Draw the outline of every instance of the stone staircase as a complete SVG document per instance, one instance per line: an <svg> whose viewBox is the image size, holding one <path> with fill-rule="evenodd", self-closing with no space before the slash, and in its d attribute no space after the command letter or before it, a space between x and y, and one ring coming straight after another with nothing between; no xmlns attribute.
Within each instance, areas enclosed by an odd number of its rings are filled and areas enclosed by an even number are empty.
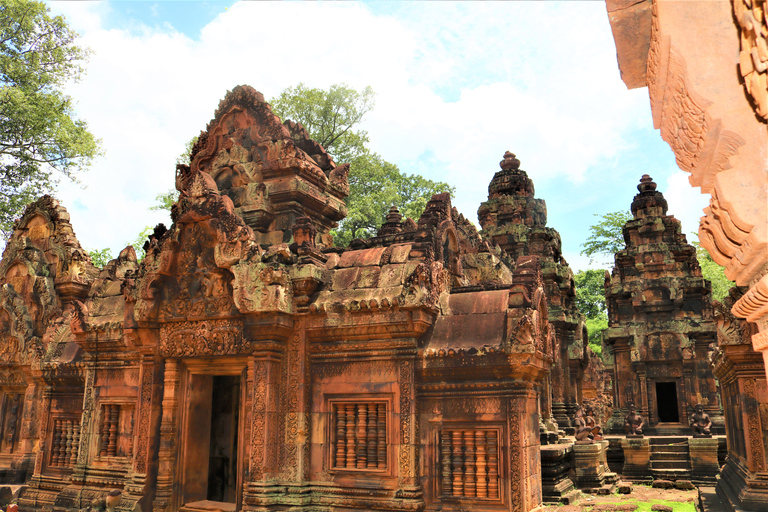
<svg viewBox="0 0 768 512"><path fill-rule="evenodd" d="M661 479L673 481L682 480L689 480L691 477L691 467L689 449L686 437L655 437L650 439L651 456L650 459L651 473L654 479Z"/></svg>

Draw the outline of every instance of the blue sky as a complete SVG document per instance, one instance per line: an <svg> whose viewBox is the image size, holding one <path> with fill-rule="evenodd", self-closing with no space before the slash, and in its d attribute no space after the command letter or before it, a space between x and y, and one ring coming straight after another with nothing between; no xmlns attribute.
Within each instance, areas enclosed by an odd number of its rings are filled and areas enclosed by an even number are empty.
<svg viewBox="0 0 768 512"><path fill-rule="evenodd" d="M576 270L589 264L578 252L598 214L628 209L641 175L648 172L655 180L691 240L707 198L687 185L687 175L677 169L672 153L653 128L646 88L629 91L621 81L604 3L600 2L465 2L116 2L53 2L52 12L64 14L93 52L85 79L68 87L80 115L104 142L105 154L82 179L87 189L63 182L59 194L82 244L89 248L111 247L115 254L146 226L170 220L148 210L157 194L173 187L174 163L185 142L205 128L222 96L235 85L247 82L269 98L298 83L324 88L342 81L358 89L370 85L377 94L375 107L363 121L373 149L405 171L455 185L454 206L475 222L478 206L487 196L487 187L506 149L515 152L535 184L537 197L547 201L549 225L561 233L566 258Z"/></svg>

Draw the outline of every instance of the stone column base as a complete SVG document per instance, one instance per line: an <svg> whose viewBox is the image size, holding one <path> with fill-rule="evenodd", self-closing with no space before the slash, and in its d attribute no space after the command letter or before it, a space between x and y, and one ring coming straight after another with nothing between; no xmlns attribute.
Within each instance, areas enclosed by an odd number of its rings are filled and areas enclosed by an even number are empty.
<svg viewBox="0 0 768 512"><path fill-rule="evenodd" d="M574 462L574 467L576 474L576 484L579 488L588 492L609 493L613 491L614 484L617 480L615 473L610 472L607 465L607 455L608 441L599 441L589 444L573 444Z"/></svg>
<svg viewBox="0 0 768 512"><path fill-rule="evenodd" d="M621 440L621 444L624 455L624 461L623 468L621 473L624 480L636 482L648 481L652 480L650 468L650 461L651 457L650 442L649 438L626 438Z"/></svg>
<svg viewBox="0 0 768 512"><path fill-rule="evenodd" d="M726 508L726 512L757 512L768 510L768 473L757 473L749 472L740 461L729 458L722 471L717 477L716 491Z"/></svg>
<svg viewBox="0 0 768 512"><path fill-rule="evenodd" d="M572 467L571 456L573 452L573 444L552 444L540 447L542 478L542 497L544 503L553 503L572 504L580 494L569 476Z"/></svg>
<svg viewBox="0 0 768 512"><path fill-rule="evenodd" d="M716 482L716 477L719 472L718 457L718 438L693 438L688 440L691 465L691 478L694 483L701 484L711 484Z"/></svg>

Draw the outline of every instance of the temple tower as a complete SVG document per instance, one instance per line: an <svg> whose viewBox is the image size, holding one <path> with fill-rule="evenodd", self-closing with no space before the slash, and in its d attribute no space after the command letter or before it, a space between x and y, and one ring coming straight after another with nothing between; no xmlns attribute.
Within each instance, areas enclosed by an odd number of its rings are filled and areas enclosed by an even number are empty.
<svg viewBox="0 0 768 512"><path fill-rule="evenodd" d="M496 173L489 185L489 198L478 208L478 216L482 229L481 234L493 244L501 247L514 261L521 256L539 255L548 303L548 317L556 332L556 359L552 368L552 414L561 427L568 426L576 403L582 401L580 385L586 354L586 344L585 329L579 327L581 316L574 302L575 292L573 273L561 253L561 238L557 230L546 226L547 214L545 201L535 197L534 184L525 171L520 169L520 160L508 150L500 164L501 170Z"/></svg>
<svg viewBox="0 0 768 512"><path fill-rule="evenodd" d="M678 220L667 214L667 202L649 175L643 175L631 207L633 218L624 225L623 232L626 248L615 254L615 264L611 276L606 276L605 290L610 326L604 333L604 343L613 350L615 377L613 431L621 431L628 404L633 403L649 421L650 433L665 434L689 433L688 418L695 404L701 404L712 419L718 434L722 434L723 419L716 382L707 360L710 347L716 340L716 329L713 317L710 283L703 278L696 256L696 248L688 243Z"/></svg>

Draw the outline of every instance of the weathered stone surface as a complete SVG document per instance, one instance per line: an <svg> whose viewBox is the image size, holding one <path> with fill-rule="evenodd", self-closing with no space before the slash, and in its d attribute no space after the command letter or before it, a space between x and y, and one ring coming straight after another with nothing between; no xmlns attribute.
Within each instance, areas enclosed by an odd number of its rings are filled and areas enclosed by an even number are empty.
<svg viewBox="0 0 768 512"><path fill-rule="evenodd" d="M478 208L478 217L482 228L481 235L488 240L488 257L505 254L513 261L522 256L534 255L539 257L548 303L548 320L554 327L557 357L554 362L551 375L541 396L543 400L540 409L545 420L552 416L560 428L569 428L576 404L588 399L596 403L605 389L602 364L597 357L590 358L583 321L574 301L575 291L572 271L563 257L560 234L554 229L547 226L546 202L535 197L534 184L525 171L520 169L520 160L508 150L500 164L501 170L495 174L488 188L490 197ZM589 368L586 380L584 368L588 364ZM585 385L588 390L585 397L583 390ZM605 414L602 406L599 412Z"/></svg>
<svg viewBox="0 0 768 512"><path fill-rule="evenodd" d="M761 485L757 484L760 475L768 466L768 461L763 440L768 436L768 425L764 412L768 407L768 388L762 368L763 360L761 353L754 350L751 339L757 331L757 326L736 317L732 312L732 306L743 296L744 288L733 287L723 303L715 302L715 316L718 332L718 348L711 356L713 371L720 381L725 415L728 456L717 481L717 493L722 501L749 511L755 511L768 508L768 497Z"/></svg>
<svg viewBox="0 0 768 512"><path fill-rule="evenodd" d="M623 230L626 247L615 255L615 265L610 276L606 274L605 291L610 325L603 335L604 342L612 353L614 362L614 376L617 382L611 432L623 433L628 406L634 405L647 422L644 434L676 435L689 432L688 419L694 405L700 404L720 429L724 423L717 395L717 384L706 360L716 336L709 282L703 279L694 248L680 231L680 221L667 214L667 202L648 175L643 175L631 207L633 218L626 223Z"/></svg>
<svg viewBox="0 0 768 512"><path fill-rule="evenodd" d="M654 504L651 506L651 510L655 512L673 512L673 507L666 505L658 504Z"/></svg>
<svg viewBox="0 0 768 512"><path fill-rule="evenodd" d="M653 481L652 486L654 488L658 488L667 489L674 488L675 485L674 482L667 480L659 479L657 479Z"/></svg>
<svg viewBox="0 0 768 512"><path fill-rule="evenodd" d="M557 503L568 504L573 502L579 495L570 476L573 470L572 464L573 450L573 445L567 444L551 444L541 447L542 489L542 495L544 503Z"/></svg>
<svg viewBox="0 0 768 512"><path fill-rule="evenodd" d="M652 12L652 0L606 0L606 5L613 35L616 44L618 61L621 78L629 89L646 86L646 72L651 30Z"/></svg>
<svg viewBox="0 0 768 512"><path fill-rule="evenodd" d="M193 149L191 164L177 167L178 202L172 207L172 226L158 225L145 244L146 257L139 263L129 247L103 269L96 269L75 238L65 210L47 196L30 206L17 224L0 263L0 470L3 480L29 483L19 502L24 511L308 510L532 510L543 502L539 412L548 409L550 367L560 354L551 313L562 323L573 315L571 273L559 259L559 239L545 228L528 242L534 249L513 255L490 243L452 206L449 194L434 195L417 222L390 211L378 236L341 248L331 247L330 231L344 216L350 166L339 165L295 123L279 121L259 92L242 85L228 93ZM567 446L554 451L546 480L565 503L573 495Z"/></svg>
<svg viewBox="0 0 768 512"><path fill-rule="evenodd" d="M620 494L631 494L633 487L632 483L630 482L624 481L620 481L617 485L617 492Z"/></svg>
<svg viewBox="0 0 768 512"><path fill-rule="evenodd" d="M650 440L646 438L628 438L621 440L621 446L623 450L624 458L624 464L621 472L622 478L632 481L645 481L649 479L650 475L650 467L651 457Z"/></svg>
<svg viewBox="0 0 768 512"><path fill-rule="evenodd" d="M696 488L696 487L691 481L685 480L677 480L675 483L675 488L681 490L692 490Z"/></svg>

